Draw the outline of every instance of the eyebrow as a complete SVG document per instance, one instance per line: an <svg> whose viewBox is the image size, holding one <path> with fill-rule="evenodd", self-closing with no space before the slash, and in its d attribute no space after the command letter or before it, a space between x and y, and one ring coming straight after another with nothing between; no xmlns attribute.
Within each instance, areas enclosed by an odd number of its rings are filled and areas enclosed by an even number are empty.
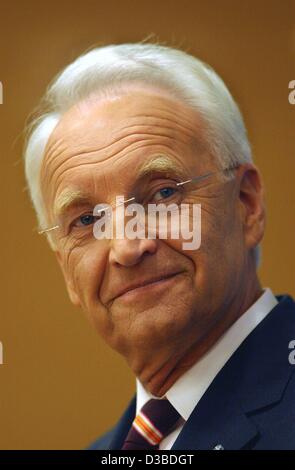
<svg viewBox="0 0 295 470"><path fill-rule="evenodd" d="M79 189L69 187L63 190L56 198L54 205L54 212L55 216L60 217L64 215L71 208L76 206L89 204L90 200L89 194L86 193Z"/></svg>
<svg viewBox="0 0 295 470"><path fill-rule="evenodd" d="M182 178L187 178L188 174L186 170L169 157L164 155L158 155L144 163L141 167L140 165L136 178L136 180L140 180L151 176L155 173L171 174L176 175Z"/></svg>
<svg viewBox="0 0 295 470"><path fill-rule="evenodd" d="M135 180L135 184L138 184L138 182L151 177L155 174L158 173L165 175L171 174L180 177L181 179L185 179L189 176L186 170L170 158L164 155L158 155L151 158L138 168ZM68 187L63 190L56 198L54 205L54 213L56 217L63 217L71 208L80 206L90 204L91 196L80 189Z"/></svg>

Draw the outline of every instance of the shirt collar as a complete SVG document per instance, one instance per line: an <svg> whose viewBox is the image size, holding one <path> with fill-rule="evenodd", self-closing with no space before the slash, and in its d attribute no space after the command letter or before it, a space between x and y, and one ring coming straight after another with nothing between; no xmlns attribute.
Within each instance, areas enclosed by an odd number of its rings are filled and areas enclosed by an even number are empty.
<svg viewBox="0 0 295 470"><path fill-rule="evenodd" d="M179 413L183 419L187 420L197 404L215 377L235 351L245 339L268 314L275 306L278 302L270 288L266 288L258 299L219 339L204 356L178 379L167 392L165 396ZM155 397L146 390L138 379L136 379L137 389L137 394L136 415L148 400Z"/></svg>

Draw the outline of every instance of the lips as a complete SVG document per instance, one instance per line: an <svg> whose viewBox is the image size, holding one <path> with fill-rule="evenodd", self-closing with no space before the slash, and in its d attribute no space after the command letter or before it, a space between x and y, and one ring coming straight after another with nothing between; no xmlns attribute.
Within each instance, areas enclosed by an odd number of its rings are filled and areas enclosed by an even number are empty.
<svg viewBox="0 0 295 470"><path fill-rule="evenodd" d="M139 288L142 287L157 283L163 280L167 280L181 273L183 271L179 271L175 272L166 274L158 275L151 278L145 279L141 281L137 281L136 283L128 284L128 285L121 288L118 292L111 300L112 301L129 292Z"/></svg>

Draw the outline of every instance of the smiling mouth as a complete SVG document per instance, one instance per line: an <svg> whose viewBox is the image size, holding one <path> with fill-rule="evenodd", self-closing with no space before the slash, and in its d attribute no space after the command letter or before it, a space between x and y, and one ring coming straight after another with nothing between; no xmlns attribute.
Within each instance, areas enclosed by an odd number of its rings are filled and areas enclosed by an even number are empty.
<svg viewBox="0 0 295 470"><path fill-rule="evenodd" d="M142 284L126 290L118 295L115 299L125 300L127 301L132 299L133 300L139 296L146 295L154 291L168 288L168 285L179 275L183 273L182 271L175 273L153 280L152 280Z"/></svg>

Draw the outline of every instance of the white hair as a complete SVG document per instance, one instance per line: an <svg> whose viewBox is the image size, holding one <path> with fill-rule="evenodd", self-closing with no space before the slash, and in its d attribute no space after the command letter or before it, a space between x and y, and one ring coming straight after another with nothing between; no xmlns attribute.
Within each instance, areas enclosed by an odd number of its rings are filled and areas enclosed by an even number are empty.
<svg viewBox="0 0 295 470"><path fill-rule="evenodd" d="M96 48L79 57L59 74L48 89L42 101L41 115L31 124L24 155L25 161L25 172L32 201L36 211L40 227L46 227L46 211L43 203L39 179L41 166L45 148L51 133L65 112L75 104L95 93L102 93L134 83L139 83L155 86L168 92L196 111L201 117L206 125L208 146L217 159L219 165L223 168L252 161L251 150L242 116L237 105L223 81L209 65L184 52L164 45L136 43L132 44L111 45ZM259 255L257 248L255 254L257 262Z"/></svg>

